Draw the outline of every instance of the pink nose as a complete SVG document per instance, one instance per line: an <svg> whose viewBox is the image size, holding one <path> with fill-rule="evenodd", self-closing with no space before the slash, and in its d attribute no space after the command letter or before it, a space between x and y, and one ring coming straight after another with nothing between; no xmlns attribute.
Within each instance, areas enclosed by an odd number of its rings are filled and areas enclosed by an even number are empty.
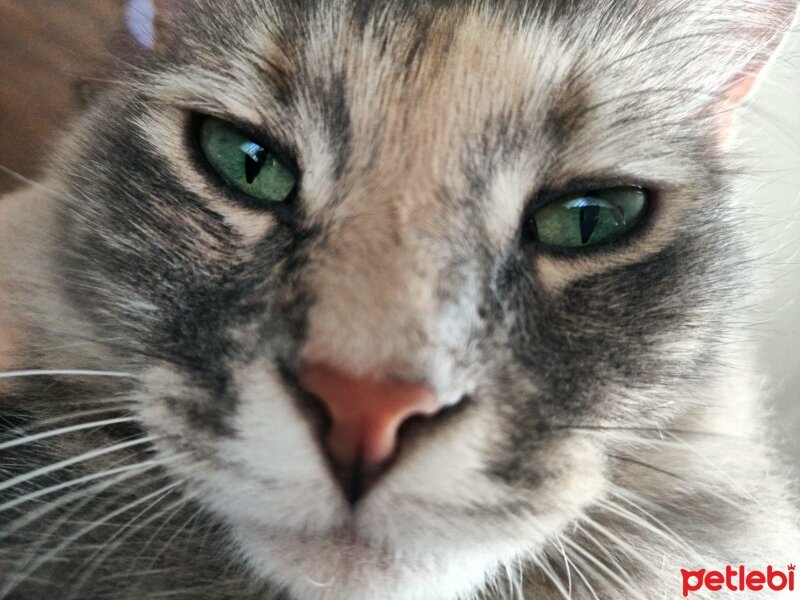
<svg viewBox="0 0 800 600"><path fill-rule="evenodd" d="M315 364L304 367L299 374L299 382L303 389L318 398L327 410L331 420L331 427L326 440L326 447L337 466L373 471L393 455L397 446L398 430L407 419L416 415L434 415L440 408L436 395L430 387L422 383L395 382L354 376L323 364Z"/></svg>

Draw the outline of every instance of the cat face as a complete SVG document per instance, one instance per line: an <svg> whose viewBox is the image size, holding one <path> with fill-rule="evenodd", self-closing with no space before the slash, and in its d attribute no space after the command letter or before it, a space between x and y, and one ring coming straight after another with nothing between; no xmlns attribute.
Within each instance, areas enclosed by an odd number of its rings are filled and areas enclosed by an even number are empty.
<svg viewBox="0 0 800 600"><path fill-rule="evenodd" d="M726 104L750 60L788 17L792 3L732 2L723 12L712 2L535 2L507 8L440 6L296 5L241 0L221 7L187 4L146 66L96 108L62 164L76 202L65 215L63 264L77 274L67 291L101 338L107 336L141 382L132 393L139 419L189 494L229 526L234 544L257 573L286 585L299 597L376 597L390 584L411 598L471 590L503 564L547 550L557 533L617 484L626 467L622 435L672 424L708 397L747 279L737 208L728 186L723 146ZM302 381L310 365L320 365L351 380L421 385L436 401L435 415L403 420L387 462L355 495L343 489L327 436L337 427L335 412ZM648 198L641 220L616 240L576 248L544 243L535 231L537 212L560 199L633 186ZM219 119L274 150L297 180L287 201L261 201L229 184L209 161L199 138L208 118Z"/></svg>

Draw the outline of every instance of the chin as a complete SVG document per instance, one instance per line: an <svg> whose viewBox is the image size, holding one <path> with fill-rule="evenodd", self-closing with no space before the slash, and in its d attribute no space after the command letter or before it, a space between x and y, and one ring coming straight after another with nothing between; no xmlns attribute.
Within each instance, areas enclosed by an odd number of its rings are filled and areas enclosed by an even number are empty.
<svg viewBox="0 0 800 600"><path fill-rule="evenodd" d="M481 547L473 544L453 545L449 551L442 548L427 550L374 545L353 529L323 535L309 536L264 530L236 528L235 536L246 561L256 575L285 587L293 598L308 600L345 600L368 599L402 600L471 598L475 589L482 589L504 562L513 560L509 549L487 543Z"/></svg>
<svg viewBox="0 0 800 600"><path fill-rule="evenodd" d="M493 473L492 405L488 402L449 421L447 426L425 436L409 436L391 464L357 501L349 500L314 437L314 431L290 395L263 370L241 380L237 416L232 422L232 435L220 437L182 430L179 420L169 418L153 397L141 417L161 436L156 443L163 455L177 457L168 464L174 475L185 482L188 494L225 524L235 553L255 577L289 591L289 597L305 600L421 600L474 598L477 591L516 580L520 564L534 562L551 547L553 536L584 513L602 492L605 481L603 450L585 437L562 436L544 441L530 453L529 462L516 480ZM159 372L156 380L176 386L182 382Z"/></svg>
<svg viewBox="0 0 800 600"><path fill-rule="evenodd" d="M234 513L233 498L216 504L215 512L228 524L239 555L256 577L288 589L291 598L307 600L347 600L370 599L400 600L475 599L477 591L496 585L505 586L517 579L520 566L537 560L547 549L554 534L580 516L601 486L599 471L595 471L591 486L588 472L545 483L540 494L506 491L505 495L484 496L484 504L460 501L454 486L450 500L441 503L430 495L407 493L411 478L426 475L422 464L401 464L354 507L343 502L334 483L320 479L315 486L299 486L294 493L285 490L285 496L278 502L279 492L264 490L272 509L262 512ZM575 491L578 479L585 495L580 500L578 494L556 495L556 490ZM465 496L476 489L462 489Z"/></svg>

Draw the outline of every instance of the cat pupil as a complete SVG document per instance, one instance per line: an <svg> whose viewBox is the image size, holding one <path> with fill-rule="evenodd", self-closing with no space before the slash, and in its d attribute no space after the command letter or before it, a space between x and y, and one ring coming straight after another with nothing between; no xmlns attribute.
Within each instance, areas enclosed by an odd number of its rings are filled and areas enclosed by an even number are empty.
<svg viewBox="0 0 800 600"><path fill-rule="evenodd" d="M592 205L588 206L584 206L580 208L579 217L581 237L581 242L584 244L588 243L599 222L600 213L601 207L597 205Z"/></svg>
<svg viewBox="0 0 800 600"><path fill-rule="evenodd" d="M247 142L240 147L245 154L245 177L248 184L252 184L255 179L258 175L269 157L269 153L262 147L252 142Z"/></svg>

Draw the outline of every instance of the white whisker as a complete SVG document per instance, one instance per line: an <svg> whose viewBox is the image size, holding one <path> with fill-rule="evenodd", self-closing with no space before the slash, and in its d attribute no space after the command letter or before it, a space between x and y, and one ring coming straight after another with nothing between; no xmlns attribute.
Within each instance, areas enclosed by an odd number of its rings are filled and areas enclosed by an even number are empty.
<svg viewBox="0 0 800 600"><path fill-rule="evenodd" d="M57 546L27 566L24 572L15 574L10 580L7 586L0 590L0 597L5 597L21 582L43 565L52 560L73 543L93 530L119 515L162 494L168 490L183 484L179 481L175 481L161 488L127 504L90 523L65 539Z"/></svg>
<svg viewBox="0 0 800 600"><path fill-rule="evenodd" d="M11 509L19 505L60 490L91 481L111 476L128 471L142 469L146 469L152 466L166 464L170 459L158 459L114 468L67 481L56 485L46 487L24 495L13 500L0 504L0 512Z"/></svg>
<svg viewBox="0 0 800 600"><path fill-rule="evenodd" d="M118 413L126 409L125 407L115 406L109 406L109 407L69 413L61 416L38 420L34 423L36 428L41 428L41 426L59 423L66 421L71 421L83 417L114 412ZM125 399L106 399L97 403L106 402L119 404L128 400ZM29 425L17 428L23 431L33 428Z"/></svg>
<svg viewBox="0 0 800 600"><path fill-rule="evenodd" d="M74 590L81 590L91 576L103 563L111 555L131 537L154 521L162 517L175 507L184 505L185 501L182 497L158 511L134 527L132 526L137 520L170 495L175 490L169 489L141 510L125 524L118 528L114 534L91 556L85 562L81 577L74 586Z"/></svg>
<svg viewBox="0 0 800 600"><path fill-rule="evenodd" d="M61 428L36 434L33 434L15 439L4 443L0 443L0 451L56 436L65 435L72 432L101 427L114 424L125 423L135 421L134 417L122 417L90 422Z"/></svg>
<svg viewBox="0 0 800 600"><path fill-rule="evenodd" d="M660 524L662 528L657 527L642 517L609 500L599 502L605 509L632 524L637 525L644 530L649 532L672 544L677 548L687 551L696 558L700 558L698 553L684 539L662 523L656 520Z"/></svg>
<svg viewBox="0 0 800 600"><path fill-rule="evenodd" d="M684 539L661 520L656 517L633 499L638 499L640 502L644 500L637 497L639 496L623 488L619 488L615 491L610 492L613 496L624 502L633 508L639 511L646 517L653 521L657 525L666 533L674 537L675 541L679 543L683 548L692 550L691 546ZM698 559L700 554L693 552ZM624 508L616 504L618 508L622 509Z"/></svg>
<svg viewBox="0 0 800 600"><path fill-rule="evenodd" d="M515 573L518 569L517 567L509 562L504 562L502 566L505 576L508 588L508 592L507 592L509 600L524 600L523 592L516 580Z"/></svg>
<svg viewBox="0 0 800 600"><path fill-rule="evenodd" d="M633 595L633 597L640 598L643 600L648 600L643 594L641 590L634 587L627 581L621 577L580 545L566 538L564 540L567 545L595 566L601 572L606 574L610 579Z"/></svg>
<svg viewBox="0 0 800 600"><path fill-rule="evenodd" d="M137 377L131 373L118 371L109 371L70 369L40 369L36 370L20 370L16 371L0 372L0 379L7 378L43 376L71 376L82 377L86 376L135 379Z"/></svg>
<svg viewBox="0 0 800 600"><path fill-rule="evenodd" d="M623 540L595 521L587 517L583 517L585 521L598 532L603 535L610 541L614 543L618 549L624 552L631 558L638 560L642 558L641 553L636 547ZM576 528L588 541L592 542L595 546L611 564L618 564L620 558L612 554L607 547L582 525L577 524ZM621 571L620 576L626 576L626 573Z"/></svg>
<svg viewBox="0 0 800 600"><path fill-rule="evenodd" d="M74 501L85 500L74 510L80 510L84 504L103 492L117 484L136 477L159 465L156 463L140 470L132 469L116 476L110 480L104 480L87 487L69 493L55 501L46 503L40 509L28 511L22 516L11 522L0 531L0 539L11 536L19 530L28 526L50 513L70 504ZM74 511L60 518L51 528L48 533L41 536L42 541L71 518Z"/></svg>
<svg viewBox="0 0 800 600"><path fill-rule="evenodd" d="M556 534L555 539L563 556L567 578L568 592L570 599L572 596L572 580L571 576L570 563L563 545L559 537Z"/></svg>
<svg viewBox="0 0 800 600"><path fill-rule="evenodd" d="M4 173L10 177L20 182L44 191L50 196L60 200L60 198L55 191L42 184L39 182L24 176L9 168L1 164L0 165L0 172Z"/></svg>
<svg viewBox="0 0 800 600"><path fill-rule="evenodd" d="M565 600L571 600L571 597L569 593L548 563L544 562L547 558L545 554L544 560L540 560L532 555L531 559L537 567L538 566L548 579L554 586L558 592L562 595Z"/></svg>
<svg viewBox="0 0 800 600"><path fill-rule="evenodd" d="M10 488L45 474L107 454L151 442L160 437L151 435L121 443L84 453L78 456L60 461L53 464L42 467L10 479L3 481L0 485L0 491Z"/></svg>
<svg viewBox="0 0 800 600"><path fill-rule="evenodd" d="M180 526L178 526L172 536L167 540L164 543L158 552L154 555L147 568L153 568L163 554L169 549L173 542L182 532L186 530L191 523L202 513L202 508L198 508ZM155 534L153 535L146 545L148 545L153 541Z"/></svg>
<svg viewBox="0 0 800 600"><path fill-rule="evenodd" d="M139 554L139 558L144 553L157 537L163 527L165 527L176 515L180 513L181 509L190 501L184 497L182 503L178 505L172 513L164 520L143 545ZM167 541L166 546L168 546L177 534L179 534L200 511L200 508L194 513L192 514L189 520L179 527L177 529L175 534ZM157 560L161 553L157 553L155 560L151 563L151 567Z"/></svg>
<svg viewBox="0 0 800 600"><path fill-rule="evenodd" d="M738 479L722 468L709 458L693 445L688 443L679 437L672 434L670 436L679 444L712 468L716 473L730 484L737 489L765 512L769 512L757 499L754 495L741 484Z"/></svg>
<svg viewBox="0 0 800 600"><path fill-rule="evenodd" d="M564 554L565 561L571 564L579 578L592 596L594 600L600 600L594 588L588 579L583 573L578 564L573 558L568 557L559 538L559 544ZM584 565L584 567L593 572L594 570Z"/></svg>

